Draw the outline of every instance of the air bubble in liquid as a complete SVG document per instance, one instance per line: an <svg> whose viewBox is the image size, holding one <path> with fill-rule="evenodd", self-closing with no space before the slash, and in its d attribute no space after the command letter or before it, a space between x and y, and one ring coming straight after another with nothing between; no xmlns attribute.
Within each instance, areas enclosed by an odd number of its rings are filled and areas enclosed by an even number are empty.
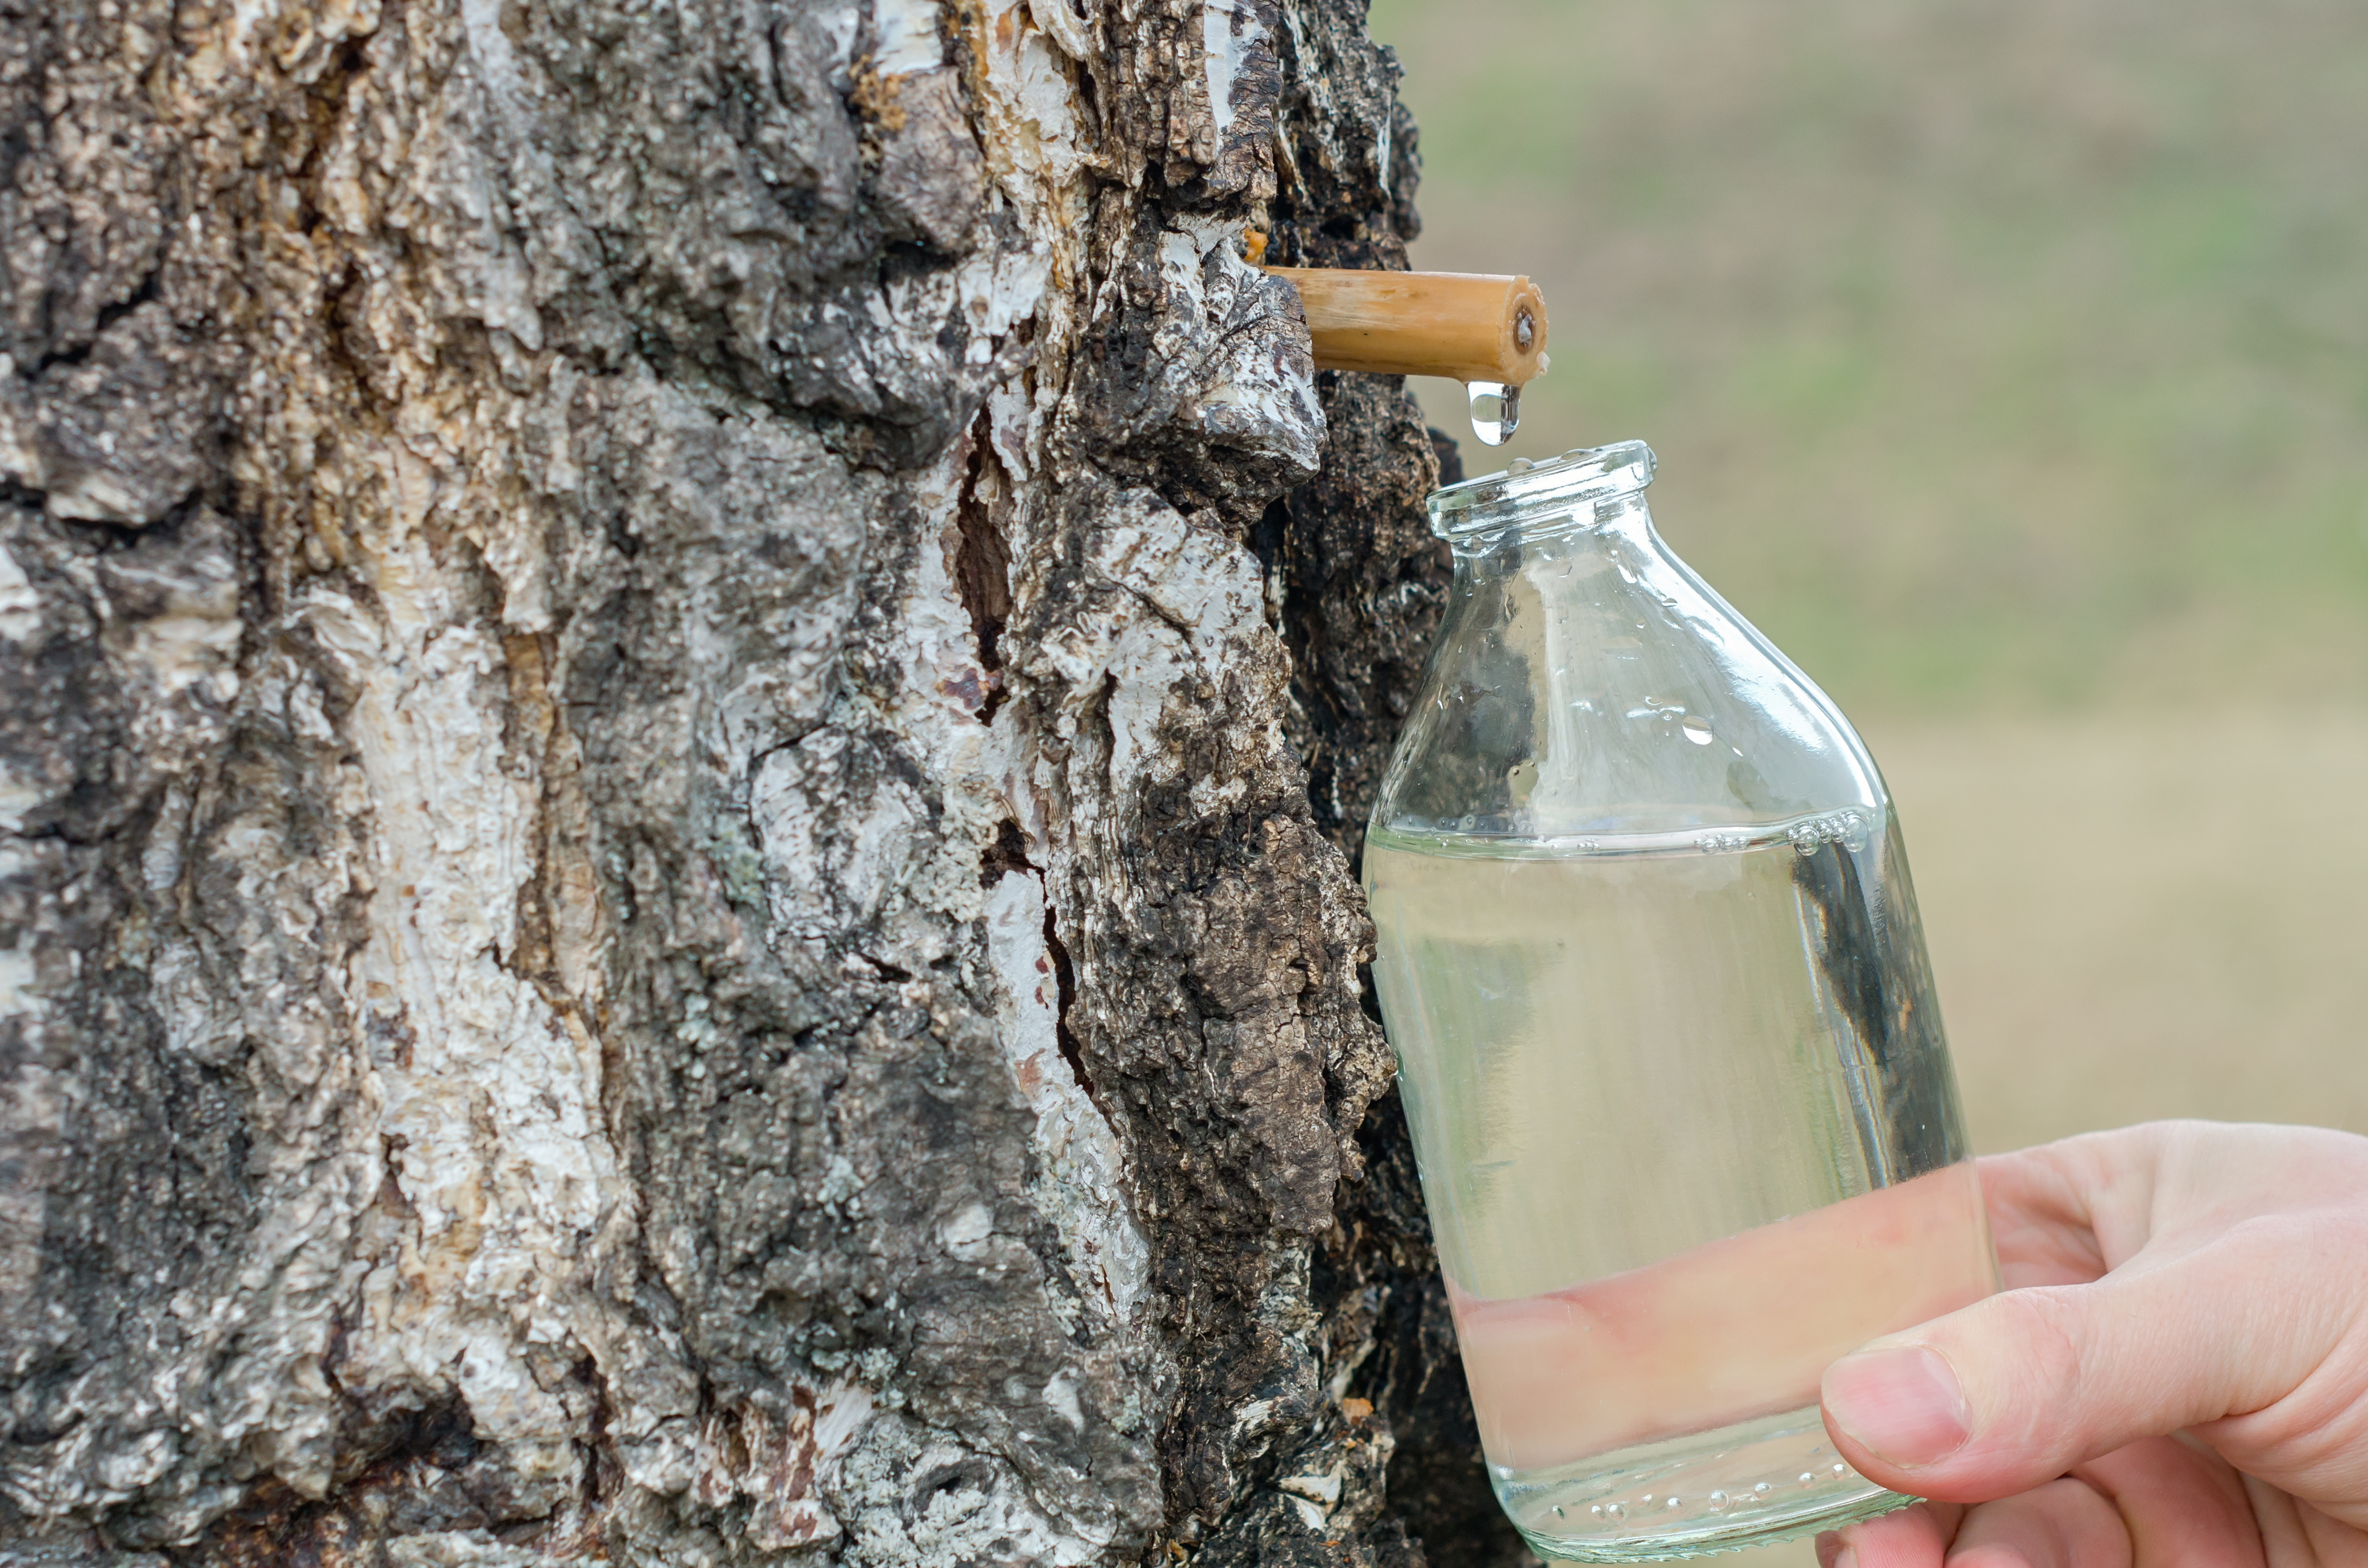
<svg viewBox="0 0 2368 1568"><path fill-rule="evenodd" d="M1771 1484L1766 1482L1762 1482L1755 1484L1753 1489L1756 1495L1765 1498L1771 1491Z"/></svg>
<svg viewBox="0 0 2368 1568"><path fill-rule="evenodd" d="M1604 1506L1605 1518L1614 1521L1623 1519L1627 1514L1623 1505L1616 1502Z"/></svg>
<svg viewBox="0 0 2368 1568"><path fill-rule="evenodd" d="M1474 381L1466 384L1471 420L1474 435L1485 446L1500 446L1519 429L1520 388L1492 381Z"/></svg>
<svg viewBox="0 0 2368 1568"><path fill-rule="evenodd" d="M1671 1510L1677 1510L1682 1506L1680 1498L1675 1495L1671 1495L1666 1499L1666 1507Z"/></svg>
<svg viewBox="0 0 2368 1568"><path fill-rule="evenodd" d="M1726 1493L1722 1490L1714 1490L1706 1497L1707 1506L1714 1512L1724 1511L1729 1505L1731 1500Z"/></svg>
<svg viewBox="0 0 2368 1568"><path fill-rule="evenodd" d="M1603 1505L1599 1504L1591 1506L1590 1510L1591 1517L1599 1519L1602 1518L1606 1513Z"/></svg>
<svg viewBox="0 0 2368 1568"><path fill-rule="evenodd" d="M1709 745L1715 737L1709 724L1698 717L1690 716L1681 722L1680 730L1688 740L1699 745Z"/></svg>
<svg viewBox="0 0 2368 1568"><path fill-rule="evenodd" d="M1830 1468L1832 1475L1838 1479L1845 1478L1849 1472L1847 1465L1841 1462L1836 1462Z"/></svg>
<svg viewBox="0 0 2368 1568"><path fill-rule="evenodd" d="M1814 1472L1804 1471L1798 1476L1798 1483L1804 1486L1814 1484L1816 1478Z"/></svg>

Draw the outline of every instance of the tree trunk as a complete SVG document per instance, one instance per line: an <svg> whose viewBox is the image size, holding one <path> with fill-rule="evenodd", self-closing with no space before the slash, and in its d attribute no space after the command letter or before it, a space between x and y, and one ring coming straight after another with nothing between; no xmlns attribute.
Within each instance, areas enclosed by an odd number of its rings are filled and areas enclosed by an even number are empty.
<svg viewBox="0 0 2368 1568"><path fill-rule="evenodd" d="M1446 583L1417 505L1440 460L1397 382L1312 373L1294 297L1240 259L1244 228L1269 230L1275 260L1402 267L1416 168L1413 131L1349 0L0 0L0 1563L1486 1563L1519 1555L1486 1494L1382 1040L1360 994L1369 933L1350 870L1362 818Z"/></svg>

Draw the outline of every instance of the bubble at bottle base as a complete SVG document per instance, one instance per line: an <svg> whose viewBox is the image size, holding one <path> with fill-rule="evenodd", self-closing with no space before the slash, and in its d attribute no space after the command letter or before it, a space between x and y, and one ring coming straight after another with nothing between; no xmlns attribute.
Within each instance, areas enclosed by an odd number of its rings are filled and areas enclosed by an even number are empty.
<svg viewBox="0 0 2368 1568"><path fill-rule="evenodd" d="M1477 381L1467 383L1470 415L1474 436L1486 446L1500 446L1516 433L1520 419L1520 388L1493 381Z"/></svg>

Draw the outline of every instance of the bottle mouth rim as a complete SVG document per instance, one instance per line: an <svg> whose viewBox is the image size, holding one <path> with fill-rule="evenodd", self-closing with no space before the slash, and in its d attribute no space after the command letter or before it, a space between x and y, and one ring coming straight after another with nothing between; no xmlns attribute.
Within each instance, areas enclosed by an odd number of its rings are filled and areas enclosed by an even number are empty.
<svg viewBox="0 0 2368 1568"><path fill-rule="evenodd" d="M1430 492L1426 502L1434 533L1451 540L1493 530L1547 507L1561 511L1579 503L1599 503L1643 491L1653 480L1656 458L1643 440L1630 440L1591 449L1578 449L1541 463L1517 459L1506 469Z"/></svg>

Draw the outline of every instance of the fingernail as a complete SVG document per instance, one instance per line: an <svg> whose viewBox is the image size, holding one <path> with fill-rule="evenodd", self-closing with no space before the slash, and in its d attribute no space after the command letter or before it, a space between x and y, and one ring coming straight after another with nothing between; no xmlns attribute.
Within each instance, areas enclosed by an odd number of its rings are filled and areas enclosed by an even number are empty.
<svg viewBox="0 0 2368 1568"><path fill-rule="evenodd" d="M1854 1548L1844 1546L1837 1555L1829 1568L1857 1568L1857 1564Z"/></svg>
<svg viewBox="0 0 2368 1568"><path fill-rule="evenodd" d="M1816 1536L1815 1550L1821 1568L1837 1568L1837 1564L1843 1549L1839 1532L1833 1531L1824 1531Z"/></svg>
<svg viewBox="0 0 2368 1568"><path fill-rule="evenodd" d="M1947 1458L1964 1445L1971 1432L1969 1412L1957 1381L1943 1358L1920 1346L1863 1352L1847 1357L1830 1366L1825 1379L1825 1405L1841 1429L1881 1460L1902 1468L1927 1466Z"/></svg>

